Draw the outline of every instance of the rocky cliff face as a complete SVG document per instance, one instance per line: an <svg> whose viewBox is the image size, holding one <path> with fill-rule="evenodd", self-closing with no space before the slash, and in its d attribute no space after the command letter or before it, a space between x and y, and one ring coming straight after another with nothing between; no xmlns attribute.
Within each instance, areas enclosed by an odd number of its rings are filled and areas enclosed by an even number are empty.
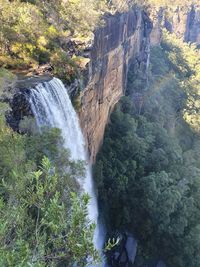
<svg viewBox="0 0 200 267"><path fill-rule="evenodd" d="M93 47L90 52L89 75L89 80L88 84L81 94L81 103L80 118L81 124L88 146L91 160L94 161L103 139L104 132L109 116L115 105L123 94L125 89L127 77L127 73L130 61L134 59L138 66L143 72L145 77L147 70L149 53L149 38L152 27L152 23L146 13L139 9L135 9L123 14L118 14L114 16L108 16L105 20L105 26L96 31L94 41Z"/></svg>
<svg viewBox="0 0 200 267"><path fill-rule="evenodd" d="M8 96L4 96L0 101L7 102L8 102L10 106L10 110L8 110L6 114L6 118L7 122L13 130L20 132L21 132L19 125L20 125L21 120L22 120L26 117L33 117L33 113L31 109L29 100L30 96L30 88L34 88L37 84L44 82L47 82L53 78L51 76L43 75L44 76L26 77L22 76L22 77L18 76L18 78L13 86L9 89L10 91L10 95ZM8 92L8 88L4 88L7 90Z"/></svg>
<svg viewBox="0 0 200 267"><path fill-rule="evenodd" d="M156 45L160 43L162 34L162 28L166 28L170 33L174 33L180 38L187 42L197 43L197 45L200 45L200 6L193 6L189 7L177 7L173 9L165 9L161 8L157 10L153 9L151 11L151 16L153 23L153 29L151 35L151 44Z"/></svg>
<svg viewBox="0 0 200 267"><path fill-rule="evenodd" d="M192 7L190 11L187 16L187 17L186 29L184 37L185 41L190 42L196 42L199 46L200 44L200 6L196 7Z"/></svg>
<svg viewBox="0 0 200 267"><path fill-rule="evenodd" d="M109 116L115 105L119 100L123 94L126 86L127 74L130 62L139 70L143 73L144 79L147 75L150 41L149 37L152 29L152 23L147 14L138 7L126 13L113 15L106 15L104 22L104 26L100 28L95 32L93 46L83 53L89 60L88 66L84 71L85 75L84 80L85 85L81 92L81 107L79 111L79 115L82 129L87 143L90 157L93 163L103 139L105 127L109 119ZM34 87L33 83L29 84L26 79L22 84L16 86L14 97L10 101L11 110L7 115L7 120L12 128L19 131L19 125L21 120L26 116L32 116L29 101L29 87ZM76 82L75 85L75 92L76 90Z"/></svg>

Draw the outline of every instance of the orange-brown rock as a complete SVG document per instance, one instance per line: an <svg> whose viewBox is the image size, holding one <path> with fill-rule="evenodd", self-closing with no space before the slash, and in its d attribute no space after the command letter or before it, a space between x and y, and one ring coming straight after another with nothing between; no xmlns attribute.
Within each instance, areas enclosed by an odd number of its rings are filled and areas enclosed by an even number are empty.
<svg viewBox="0 0 200 267"><path fill-rule="evenodd" d="M105 127L108 121L109 116L115 105L123 94L125 89L127 78L127 73L130 61L133 59L137 61L137 65L142 69L145 76L147 67L149 54L149 37L152 26L152 24L146 13L139 9L134 9L129 12L112 16L110 15L105 18L105 26L97 30L95 34L93 46L90 52L89 75L89 79L88 84L81 94L81 102L80 121L87 143L90 157L93 163L103 139Z"/></svg>

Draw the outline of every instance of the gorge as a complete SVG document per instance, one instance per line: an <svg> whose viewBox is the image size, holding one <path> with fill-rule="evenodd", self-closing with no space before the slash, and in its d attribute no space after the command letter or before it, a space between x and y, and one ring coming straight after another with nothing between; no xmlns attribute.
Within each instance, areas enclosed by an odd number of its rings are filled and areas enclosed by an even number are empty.
<svg viewBox="0 0 200 267"><path fill-rule="evenodd" d="M49 157L54 165L50 172L58 171L61 183L66 182L62 189L75 191L87 206L87 210L72 197L66 197L65 192L59 193L58 211L61 207L64 199L67 204L66 210L76 205L79 215L66 213L72 225L67 225L66 231L60 226L49 224L43 238L52 232L52 240L47 242L44 256L33 255L31 263L42 258L45 266L73 266L72 262L78 262L77 266L86 266L86 259L95 259L96 251L89 242L93 240L94 248L105 251L108 267L166 267L198 266L199 210L198 200L199 186L199 94L199 50L200 26L199 5L168 8L149 6L142 7L138 5L122 12L104 12L102 24L95 28L93 38L85 45L81 38L65 38L68 32L62 38L52 29L53 42L46 46L47 40L41 39L35 54L41 49L42 61L48 50L55 56L49 64L40 66L36 72L42 72L41 76L30 74L26 75L22 72L17 73L18 80L5 85L2 100L11 106L5 113L7 123L14 131L9 135L23 139L25 158L32 160L26 151L34 151L33 156L32 171L46 169L41 167L42 155ZM64 244L54 243L54 231L61 230L61 239L65 238L73 227L77 227L71 234L68 245L72 249L66 252ZM54 256L54 249L62 259L58 265L56 260L47 258L46 253L50 250ZM4 189L7 185L2 182L3 197L9 195L9 189ZM75 68L77 77L64 79L66 69L68 74L72 76ZM35 211L29 202L27 214L35 215ZM68 26L61 27L64 20L60 19L59 31L63 33ZM41 214L41 223L45 220L44 211L35 204ZM80 175L81 163L85 162L85 175ZM15 171L8 171L11 181L15 180ZM40 6L37 1L30 1L31 8ZM11 47L11 58L17 50L16 44ZM53 201L52 192L47 192L47 201ZM51 50L54 44L57 49L61 42L61 52ZM84 64L79 69L75 66L73 60ZM13 164L29 166L29 162L19 164L16 158ZM60 147L65 150L63 158L58 152ZM90 196L90 200L84 202L85 192ZM45 16L51 9L48 1ZM72 155L65 159L65 154L69 150ZM36 228L40 221L40 217L36 217ZM38 243L37 228L36 240L30 244ZM103 223L99 222L98 217L100 213ZM95 231L92 225L93 221L97 226ZM0 165L2 175L5 167ZM29 177L26 172L21 176ZM66 170L66 175L60 170ZM43 252L40 246L37 250ZM119 239L119 244L114 242ZM6 158L12 158L9 154Z"/></svg>
<svg viewBox="0 0 200 267"><path fill-rule="evenodd" d="M112 110L123 94L126 86L128 69L130 61L134 61L137 68L144 73L144 80L147 79L147 75L149 51L149 36L152 25L146 13L138 8L124 14L115 16L111 16L107 18L106 26L96 31L93 48L91 50L90 62L88 67L89 71L88 84L81 94L81 101L80 120L89 151L91 162L94 162L98 150L102 142L105 128ZM64 139L64 147L70 149L72 158L75 160L79 159L83 160L87 159L84 149L84 141L79 129L77 128L78 122L67 95L67 91L61 83L61 82L55 79L36 85L35 89L28 88L23 88L26 84L26 80L22 82L21 88L17 89L12 100L11 105L12 110L7 117L8 121L13 128L19 130L20 122L27 116L35 116L38 127L47 126L56 127L62 130L62 135ZM89 206L88 213L90 221L97 222L98 217L97 205L90 171L87 167L87 178L82 187L91 197L91 203ZM97 227L94 237L95 248L101 249L104 241L104 236L100 237L98 233L102 233L102 226Z"/></svg>

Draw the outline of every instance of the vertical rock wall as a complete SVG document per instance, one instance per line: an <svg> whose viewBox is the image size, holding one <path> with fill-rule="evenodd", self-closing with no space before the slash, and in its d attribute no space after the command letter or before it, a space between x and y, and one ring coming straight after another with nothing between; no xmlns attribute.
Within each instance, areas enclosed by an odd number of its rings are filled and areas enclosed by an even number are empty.
<svg viewBox="0 0 200 267"><path fill-rule="evenodd" d="M153 29L151 35L151 45L156 45L160 43L162 35L162 29L165 28L170 32L176 34L178 38L182 38L184 41L188 42L197 43L197 45L200 45L200 5L195 5L197 6L185 7L186 6L180 7L176 7L173 9L165 9L161 8L157 10L153 8L150 12L153 23Z"/></svg>
<svg viewBox="0 0 200 267"><path fill-rule="evenodd" d="M123 14L110 15L105 18L105 26L97 30L95 34L93 47L90 52L89 75L89 81L81 96L81 104L80 118L81 124L88 146L91 159L94 163L95 158L103 139L104 132L109 116L115 105L123 94L125 89L128 69L130 60L135 59L139 67L144 73L146 75L149 53L149 38L152 27L152 24L149 18L145 12L139 9L135 9Z"/></svg>
<svg viewBox="0 0 200 267"><path fill-rule="evenodd" d="M200 6L196 7L192 7L189 13L188 12L187 20L186 29L184 38L186 42L196 42L198 46L199 44L200 46Z"/></svg>

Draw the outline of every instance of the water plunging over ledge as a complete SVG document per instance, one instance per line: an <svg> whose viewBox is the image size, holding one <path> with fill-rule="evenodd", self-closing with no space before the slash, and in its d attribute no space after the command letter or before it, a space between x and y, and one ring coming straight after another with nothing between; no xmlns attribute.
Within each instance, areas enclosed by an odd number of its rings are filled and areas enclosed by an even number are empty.
<svg viewBox="0 0 200 267"><path fill-rule="evenodd" d="M31 89L31 95L30 100L31 108L36 120L36 122L39 128L44 126L60 128L62 136L64 140L64 147L70 150L71 154L71 158L74 160L81 160L88 161L87 154L85 150L85 144L83 135L80 128L79 123L78 117L73 107L68 94L67 90L61 81L56 78L54 78L48 82L41 83L37 85L34 89ZM100 228L98 224L98 206L91 173L91 168L88 164L86 167L86 177L81 185L83 191L89 194L90 198L90 202L88 206L88 216L90 221L96 223L96 229L94 235L94 244L96 248L100 251L103 245L103 237L100 233Z"/></svg>

